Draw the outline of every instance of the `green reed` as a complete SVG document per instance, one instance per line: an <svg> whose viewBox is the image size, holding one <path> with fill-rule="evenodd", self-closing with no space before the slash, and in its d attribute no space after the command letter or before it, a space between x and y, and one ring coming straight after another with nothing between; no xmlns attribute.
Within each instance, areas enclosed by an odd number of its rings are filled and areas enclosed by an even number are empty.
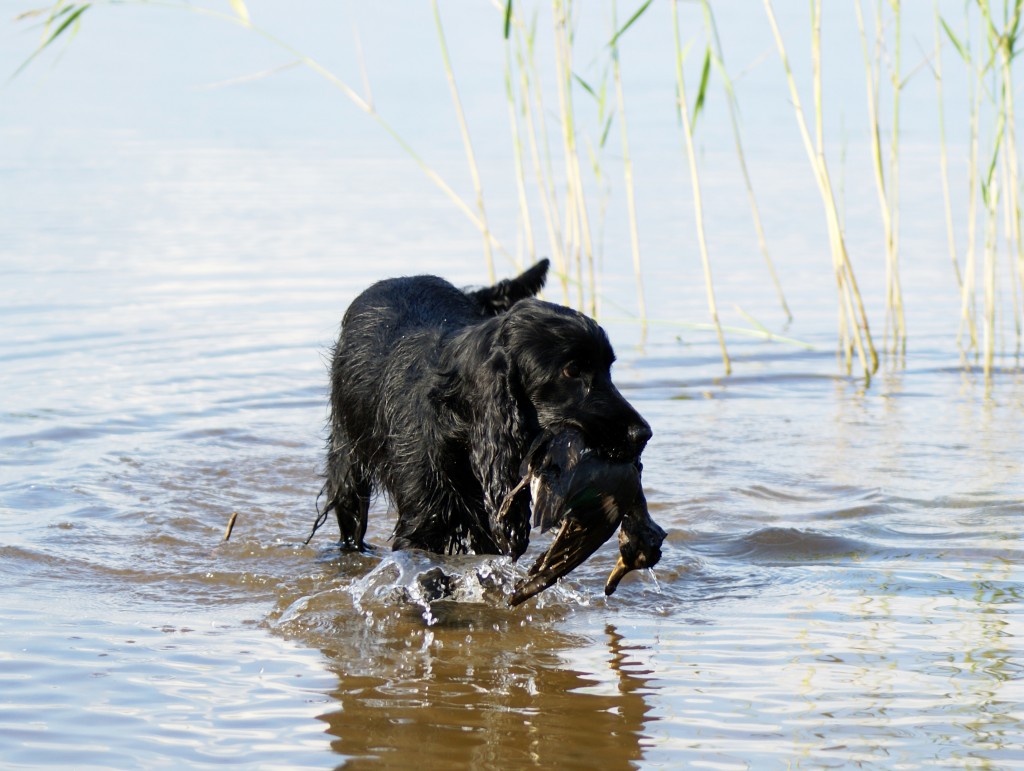
<svg viewBox="0 0 1024 771"><path fill-rule="evenodd" d="M708 59L715 67L725 89L726 101L735 148L751 211L752 219L760 250L765 260L779 302L788 321L793 321L793 315L786 300L784 291L768 246L757 198L749 172L741 136L738 117L738 102L732 80L725 65L725 57L714 15L709 0L701 0L701 5L707 30L713 46L708 47Z"/></svg>
<svg viewBox="0 0 1024 771"><path fill-rule="evenodd" d="M965 21L958 33L949 21L939 16L938 23L968 71L970 148L968 170L967 240L961 286L961 319L960 342L965 357L979 358L986 385L990 389L995 368L995 354L999 339L998 318L1010 315L1013 321L1016 353L1020 356L1024 309L1021 286L1024 281L1024 246L1021 241L1021 215L1019 165L1016 137L1012 64L1017 54L1021 35L1022 0L1004 1L1000 20L987 0L979 0L965 8ZM976 316L979 269L981 276L981 334L978 338ZM1008 314L1002 310L1007 284L1012 298L1012 311ZM992 134L984 143L981 128L983 117L992 125ZM1008 265L1000 269L1000 236L1004 241ZM971 14L973 8L977 9L979 32L975 32ZM977 256L980 217L981 266ZM1003 208L1003 226L999 224L1000 204ZM999 279L1001 275L1009 276L1005 282Z"/></svg>
<svg viewBox="0 0 1024 771"><path fill-rule="evenodd" d="M505 12L506 46L506 77L509 87L506 91L512 122L518 124L518 114L522 114L529 146L531 163L538 197L543 215L554 272L561 285L563 302L570 303L568 266L562 239L558 199L547 127L545 104L536 54L536 16L529 26L512 12L512 6L510 1ZM531 215L527 196L524 170L522 177L522 196L520 202L521 218L532 235ZM513 24L516 35L516 51L513 64L509 34ZM517 107L515 82L518 82L518 105ZM519 129L514 127L513 136L519 135ZM513 71L518 67L518 79Z"/></svg>
<svg viewBox="0 0 1024 771"><path fill-rule="evenodd" d="M900 93L904 85L901 74L901 8L898 0L889 0L895 29L892 60L889 75L892 93L892 123L888 169L883 158L882 135L879 116L879 107L885 27L882 0L876 2L874 54L870 50L860 0L856 0L855 7L865 66L873 170L879 199L884 236L886 271L886 339L891 338L891 354L905 356L907 335L899 266L899 121Z"/></svg>
<svg viewBox="0 0 1024 771"><path fill-rule="evenodd" d="M648 318L643 283L638 219L633 172L633 167L629 141L618 42L619 37L650 6L651 0L647 0L630 19L620 32L617 24L616 1L611 1L611 15L613 34L609 44L615 89L616 105L622 142L623 172L630 240L630 246L636 283L637 305L643 332L646 333Z"/></svg>
<svg viewBox="0 0 1024 771"><path fill-rule="evenodd" d="M591 90L573 68L575 14L582 12L569 0L551 0L561 158L565 169L556 175L536 51L536 27L528 29L510 3L499 4L507 43L505 83L512 129L518 198L526 251L532 259L536 251L526 178L525 134L555 271L563 287L563 300L595 313L597 306L595 251L588 205L588 190L579 157L579 131L573 97L575 87ZM348 82L255 23L243 0L231 0L232 13L168 0L106 0L99 5L130 4L178 8L246 28L296 58L287 66L303 65L325 79L382 128L482 234L488 273L494 275L492 248L512 259L489 227L481 181L436 0L432 4L443 69L449 87L476 199L474 208L453 189L379 113L370 98L364 70L364 97ZM637 304L641 324L646 324L647 312L643 291L637 205L625 113L618 40L643 17L653 0L642 2L620 28L612 19L613 34L607 47L615 89L615 114L620 123L633 269L637 284ZM60 1L53 6L46 21L44 39L23 67L59 38L77 30L83 13L97 3L75 5ZM714 299L706 241L702 231L699 240L711 313L727 372L732 371ZM692 124L686 130L691 173L696 183L697 208L701 207ZM694 111L695 118L707 93L709 57L706 58ZM613 120L608 114L598 146L602 148ZM602 172L596 154L592 150L592 168L597 178ZM685 85L680 81L681 105L685 105ZM681 70L682 58L677 46L677 69ZM757 329L748 333L776 337ZM575 297L570 296L569 285L575 286ZM512 31L517 39L513 56Z"/></svg>
<svg viewBox="0 0 1024 771"><path fill-rule="evenodd" d="M784 69L800 134L821 195L826 217L834 271L840 298L839 311L840 353L844 359L847 372L851 370L853 350L857 353L865 380L868 384L878 365L878 358L873 343L866 313L846 247L838 209L825 158L823 137L820 27L822 9L820 0L812 0L812 52L814 76L815 140L810 134L789 60L770 0L764 0L765 9Z"/></svg>
<svg viewBox="0 0 1024 771"><path fill-rule="evenodd" d="M629 245L611 250L629 263L636 280L636 312L625 311L641 325L681 321L652 321L645 291L638 193L646 182L635 174L626 115L628 62L623 60L621 44L626 34L660 34L652 0L632 0L619 25L620 0L600 4L553 0L546 6L492 0L496 10L494 35L504 37L504 83L518 211L515 254L508 253L492 230L485 205L485 186L475 156L437 0L431 0L440 55L439 76L446 78L470 176L472 196L462 197L375 108L364 68L362 93L321 64L255 23L244 0L231 0L225 10L169 0L103 0L97 4L60 2L25 17L43 20L40 43L15 74L23 70L57 42L71 40L92 8L127 4L180 9L245 28L292 58L286 66L304 66L329 83L382 128L481 234L487 274L496 276L495 253L519 265L544 253L551 257L563 301L595 314L607 301L599 291L605 220L620 217L627 227ZM923 55L936 84L938 149L946 239L960 306L958 340L967 364L978 362L988 384L996 370L996 351L1008 347L999 323L1012 320L1018 357L1024 336L1024 253L1019 150L1016 142L1014 65L1018 58L1023 0L969 0L959 20L946 18L934 0L935 51ZM867 131L884 247L882 255L860 255L861 260L884 260L885 347L895 367L904 363L909 339L902 277L900 177L901 95L914 70L903 69L904 8L898 0L877 0L866 15L861 0L853 2L859 36L865 73ZM702 190L702 175L717 173L698 154L698 123L716 82L721 84L754 230L786 319L793 318L769 251L740 133L739 102L710 2L699 0L705 24L687 30L694 38L683 48L677 0L671 4L673 54L670 66L676 85L676 113L681 126L694 209L694 241L700 256L710 323L688 326L715 332L726 373L732 370L726 335L750 334L783 340L750 319L751 329L723 326L719 316ZM838 348L844 370L852 373L855 358L866 383L880 366L826 158L824 121L821 30L835 6L811 0L809 49L811 60L813 113L805 113L771 0L763 0L770 32L783 67L779 98L788 97L821 200L837 291ZM966 181L951 181L946 117L963 115L967 132ZM943 59L952 48L968 72L969 93L964 104L950 104L943 86ZM577 30L583 19L604 11L612 33L597 50L578 51ZM690 47L699 52L695 95L689 94L684 69ZM605 210L612 181L623 186L623 211ZM605 151L611 129L618 128L622 155L612 159ZM966 211L953 210L953 184L966 184ZM580 59L604 72L597 81L578 68ZM882 126L883 101L887 92L889 126ZM610 163L622 163L620 176L608 172Z"/></svg>
<svg viewBox="0 0 1024 771"><path fill-rule="evenodd" d="M1002 126L1002 162L1000 170L1005 191L1004 227L1008 253L1016 271L1018 282L1024 282L1024 247L1021 230L1021 191L1018 173L1019 169L1019 158L1017 150L1012 63L1018 52L1017 45L1021 37L1022 0L1017 0L1013 6L1012 15L1004 20L1004 26L1000 30L993 18L990 2L979 2L988 32L989 44L997 50L999 120ZM1021 320L1022 312L1020 302L1016 302L1015 322L1017 337L1017 352L1020 353L1022 328ZM1009 6L1003 5L1008 12Z"/></svg>
<svg viewBox="0 0 1024 771"><path fill-rule="evenodd" d="M437 0L432 0L432 7L446 76L452 96L453 104L466 154L476 198L477 209L479 213L480 228L483 236L485 260L490 281L494 283L497 277L492 253L490 229L488 223L481 180L472 144L448 50ZM232 0L240 4L242 0Z"/></svg>
<svg viewBox="0 0 1024 771"><path fill-rule="evenodd" d="M687 98L683 64L684 55L680 38L677 0L672 0L672 20L675 49L675 62L678 112L681 119L685 139L693 200L696 231L705 281L705 288L709 311L719 344L726 376L731 373L731 362L719 319L706 238L701 189L694 139L695 122L701 106L705 101L710 65L710 55L706 55L692 119Z"/></svg>
<svg viewBox="0 0 1024 771"><path fill-rule="evenodd" d="M538 257L527 189L526 168L520 116L524 119L528 119L526 106L520 109L516 89L516 82L513 72L511 44L506 37L505 54L505 90L511 136L520 226L522 227L524 247L528 261L533 264Z"/></svg>
<svg viewBox="0 0 1024 771"><path fill-rule="evenodd" d="M931 67L936 86L936 96L939 138L939 164L942 189L947 241L957 286L962 292L963 282L957 255L956 235L950 190L949 171L942 69L942 50L943 44L942 21L937 0L935 0L934 7L935 29L935 45Z"/></svg>

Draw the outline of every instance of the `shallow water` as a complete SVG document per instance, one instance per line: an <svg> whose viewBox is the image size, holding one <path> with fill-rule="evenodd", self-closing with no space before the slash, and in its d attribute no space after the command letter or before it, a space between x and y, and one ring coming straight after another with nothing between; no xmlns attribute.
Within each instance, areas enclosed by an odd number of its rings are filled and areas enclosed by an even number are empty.
<svg viewBox="0 0 1024 771"><path fill-rule="evenodd" d="M270 98L309 104L271 79L263 92L227 91L217 98L181 87L218 79L205 53L159 83L167 91L121 113L109 92L82 84L89 66L113 76L102 45L132 26L114 14L76 40L72 63L11 87L0 125L0 394L0 765L97 767L238 764L265 767L721 767L1024 767L1024 550L1021 540L1024 381L1015 372L1000 373L990 394L974 371L963 369L955 341L955 292L935 222L905 218L912 333L906 366L888 362L870 387L842 375L834 350L834 295L818 222L814 190L792 181L792 146L761 162L780 187L763 200L796 320L785 328L767 292L755 241L723 226L736 217L733 206L709 204L724 312L730 323L745 324L732 302L811 348L729 336L736 374L724 379L713 337L687 327L654 325L646 338L610 309L603 316L619 354L615 379L656 431L645 457L644 483L653 516L669 533L655 572L628 576L610 599L601 590L617 551L612 541L562 583L514 611L502 599L524 566L493 558L448 559L387 549L393 517L383 500L374 504L367 555L340 554L327 534L303 544L315 514L326 402L325 357L344 307L367 283L384 276L430 270L466 284L486 281L476 236L401 156L367 156L286 113L257 128L243 118ZM695 252L677 253L689 210L681 164L648 187L649 281L653 317L704 321L703 291ZM927 207L936 189L932 169L909 150L906 211ZM453 599L425 600L416 577L439 564L458 579ZM869 255L878 235L850 205L850 248ZM632 280L612 265L601 282L608 298L629 307ZM863 260L862 279L874 308L882 292L880 261ZM116 82L129 92L159 68L159 53ZM513 198L500 185L492 208L497 222L514 223ZM462 163L454 134L439 160L452 174ZM619 249L618 227L608 225L608 249ZM666 140L637 161L653 165ZM239 515L229 542L222 539L231 513ZM850 165L850 198L863 181Z"/></svg>

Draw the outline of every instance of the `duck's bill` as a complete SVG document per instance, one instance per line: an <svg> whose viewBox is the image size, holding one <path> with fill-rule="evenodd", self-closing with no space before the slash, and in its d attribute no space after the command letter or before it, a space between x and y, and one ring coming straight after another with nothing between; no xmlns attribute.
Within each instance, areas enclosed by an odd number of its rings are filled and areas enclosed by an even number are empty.
<svg viewBox="0 0 1024 771"><path fill-rule="evenodd" d="M550 547L542 554L531 568L526 578L517 585L509 601L510 606L516 606L545 590L582 563L608 540L618 523L616 522L611 526L585 526L575 519L567 518L563 523Z"/></svg>
<svg viewBox="0 0 1024 771"><path fill-rule="evenodd" d="M659 562L662 555L661 547L667 533L648 515L645 501L641 500L642 505L627 513L622 522L619 536L620 556L605 584L605 595L611 595L625 576L632 571L652 567Z"/></svg>
<svg viewBox="0 0 1024 771"><path fill-rule="evenodd" d="M626 564L621 556L620 556L615 566L609 575L604 588L605 595L609 596L613 594L623 577L633 570L638 568L635 566L631 566Z"/></svg>

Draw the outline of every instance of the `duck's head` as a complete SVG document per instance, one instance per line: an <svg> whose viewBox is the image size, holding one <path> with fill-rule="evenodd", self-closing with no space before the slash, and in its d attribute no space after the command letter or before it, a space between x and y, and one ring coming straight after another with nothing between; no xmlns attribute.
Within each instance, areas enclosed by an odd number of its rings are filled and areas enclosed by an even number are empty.
<svg viewBox="0 0 1024 771"><path fill-rule="evenodd" d="M650 516L641 490L642 505L635 506L623 517L619 537L620 556L605 584L605 594L610 595L615 591L619 583L625 575L634 570L653 567L662 557L661 546L666 536L665 532Z"/></svg>

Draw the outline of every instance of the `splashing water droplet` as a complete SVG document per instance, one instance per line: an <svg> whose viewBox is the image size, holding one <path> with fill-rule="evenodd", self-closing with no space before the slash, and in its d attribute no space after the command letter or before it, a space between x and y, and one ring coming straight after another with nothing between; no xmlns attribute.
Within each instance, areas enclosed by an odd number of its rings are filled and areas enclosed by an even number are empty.
<svg viewBox="0 0 1024 771"><path fill-rule="evenodd" d="M648 568L647 572L652 580L654 586L654 590L659 594L663 594L663 590L655 572L654 568Z"/></svg>

